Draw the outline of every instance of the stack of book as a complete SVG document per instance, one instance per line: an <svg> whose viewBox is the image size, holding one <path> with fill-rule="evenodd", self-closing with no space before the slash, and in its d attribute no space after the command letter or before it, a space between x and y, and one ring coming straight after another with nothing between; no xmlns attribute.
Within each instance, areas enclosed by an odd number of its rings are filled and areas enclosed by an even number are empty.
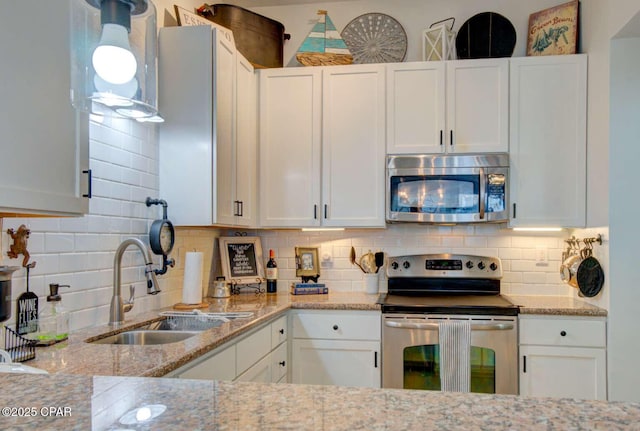
<svg viewBox="0 0 640 431"><path fill-rule="evenodd" d="M328 294L328 287L323 283L292 283L291 286L290 293L294 295L315 294Z"/></svg>

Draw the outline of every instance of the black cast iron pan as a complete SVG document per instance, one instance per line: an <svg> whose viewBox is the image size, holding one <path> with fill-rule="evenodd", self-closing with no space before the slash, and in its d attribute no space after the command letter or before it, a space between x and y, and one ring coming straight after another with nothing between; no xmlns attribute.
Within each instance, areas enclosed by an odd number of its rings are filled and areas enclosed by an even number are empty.
<svg viewBox="0 0 640 431"><path fill-rule="evenodd" d="M600 291L604 282L604 273L598 260L592 256L588 256L579 265L576 276L579 289L583 296L588 297L595 297Z"/></svg>
<svg viewBox="0 0 640 431"><path fill-rule="evenodd" d="M490 12L483 12L472 17L465 22L458 31L456 38L456 42L457 58L462 59L493 58L508 57L512 56L516 41L516 32L514 27L508 19L498 13Z"/></svg>

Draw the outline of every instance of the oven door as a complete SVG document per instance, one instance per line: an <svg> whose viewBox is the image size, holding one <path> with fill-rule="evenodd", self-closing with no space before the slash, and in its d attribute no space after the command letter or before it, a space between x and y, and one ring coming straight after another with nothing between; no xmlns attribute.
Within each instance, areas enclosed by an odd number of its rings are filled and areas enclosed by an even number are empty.
<svg viewBox="0 0 640 431"><path fill-rule="evenodd" d="M440 366L438 334L438 321L445 319L471 319L471 392L505 394L518 394L518 386L517 317L507 316L427 315L387 314L382 318L382 387L390 388L440 390Z"/></svg>

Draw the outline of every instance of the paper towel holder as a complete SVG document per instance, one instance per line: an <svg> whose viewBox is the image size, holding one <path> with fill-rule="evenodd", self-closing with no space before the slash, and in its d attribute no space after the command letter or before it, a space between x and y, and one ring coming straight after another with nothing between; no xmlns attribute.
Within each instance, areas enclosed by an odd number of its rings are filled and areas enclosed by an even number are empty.
<svg viewBox="0 0 640 431"><path fill-rule="evenodd" d="M168 259L168 255L171 251L175 242L175 230L172 222L168 219L167 212L168 205L166 201L161 199L153 199L147 196L145 203L147 207L154 205L162 205L163 209L163 218L152 221L149 233L149 240L151 249L154 254L163 256L162 263L162 269L154 269L155 274L160 275L165 274L169 267L174 267L175 263L175 259Z"/></svg>

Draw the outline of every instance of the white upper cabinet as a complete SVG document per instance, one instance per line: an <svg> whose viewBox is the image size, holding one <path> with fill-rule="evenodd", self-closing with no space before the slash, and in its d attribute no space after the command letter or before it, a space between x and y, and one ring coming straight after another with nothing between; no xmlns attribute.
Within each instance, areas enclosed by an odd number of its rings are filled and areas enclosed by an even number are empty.
<svg viewBox="0 0 640 431"><path fill-rule="evenodd" d="M0 124L2 156L0 160L0 215L29 214L66 216L87 214L89 203L89 120L87 115L75 112L70 99L70 50L69 45L70 15L68 2L61 2L51 9L49 2L38 1L5 2L0 18L0 76L3 82L0 86L0 105L2 109ZM32 13L40 7L47 7L47 13ZM29 16L29 25L16 18Z"/></svg>
<svg viewBox="0 0 640 431"><path fill-rule="evenodd" d="M387 65L387 153L392 154L439 153L444 151L445 114L445 62L411 62Z"/></svg>
<svg viewBox="0 0 640 431"><path fill-rule="evenodd" d="M493 152L508 152L509 145L509 59L484 59L482 60L462 60L447 62L447 133L445 133L448 152L470 153Z"/></svg>
<svg viewBox="0 0 640 431"><path fill-rule="evenodd" d="M323 71L323 120L322 169L322 225L336 227L373 227L384 227L385 223L384 215L385 177L384 165L385 151L385 76L383 65L362 65L358 66L328 67Z"/></svg>
<svg viewBox="0 0 640 431"><path fill-rule="evenodd" d="M352 65L343 67L335 66L260 70L260 218L262 227L315 227L319 226L362 227L384 227L385 92L384 65Z"/></svg>
<svg viewBox="0 0 640 431"><path fill-rule="evenodd" d="M260 225L274 227L311 227L319 225L321 135L322 85L322 69L313 67L308 68L264 69L259 71L259 160L260 190L259 203Z"/></svg>
<svg viewBox="0 0 640 431"><path fill-rule="evenodd" d="M507 152L509 147L509 59L482 59L439 62L422 62L393 64L387 65L387 128L387 153L392 154L419 153L462 153Z"/></svg>
<svg viewBox="0 0 640 431"><path fill-rule="evenodd" d="M160 158L160 193L172 206L172 218L177 225L220 225L251 226L256 222L255 205L256 135L255 112L256 100L255 77L252 66L236 51L232 33L203 26L165 27L160 30L158 63L159 107L166 121L159 128Z"/></svg>
<svg viewBox="0 0 640 431"><path fill-rule="evenodd" d="M509 225L515 227L584 227L586 223L586 107L587 85L587 55L566 55L519 58L511 59L510 122L510 198L512 209Z"/></svg>

